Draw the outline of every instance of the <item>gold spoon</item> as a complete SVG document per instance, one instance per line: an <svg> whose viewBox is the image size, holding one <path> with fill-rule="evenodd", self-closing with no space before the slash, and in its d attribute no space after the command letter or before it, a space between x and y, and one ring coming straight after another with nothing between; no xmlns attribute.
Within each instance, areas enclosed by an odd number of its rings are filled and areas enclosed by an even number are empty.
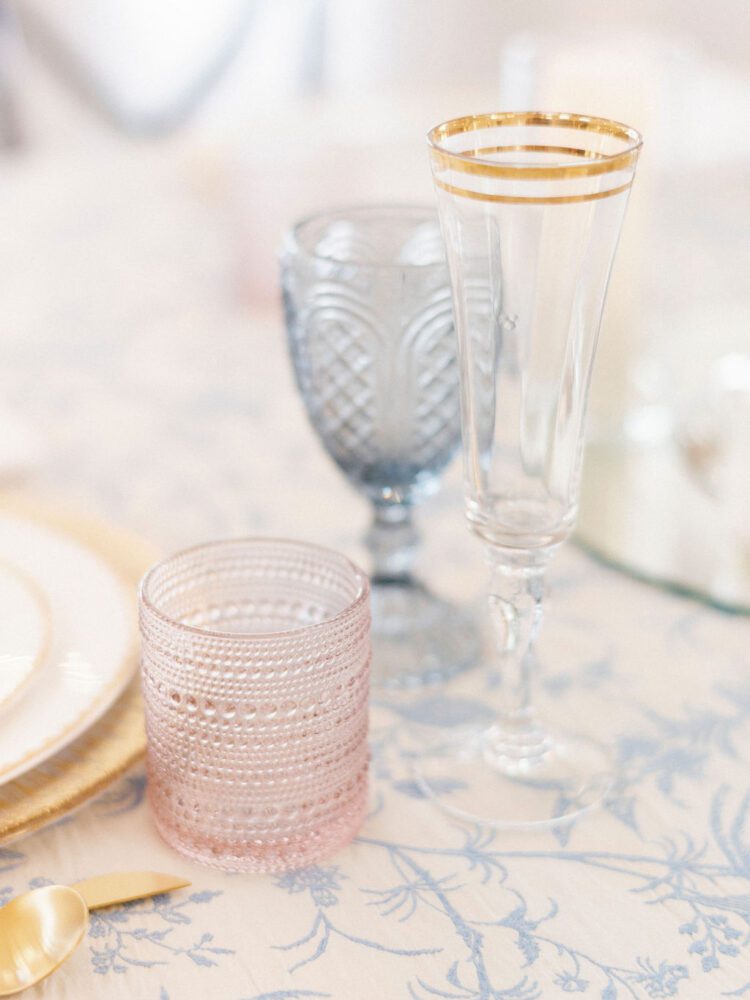
<svg viewBox="0 0 750 1000"><path fill-rule="evenodd" d="M134 873L120 873L96 877L70 886L52 885L30 891L12 900L0 909L0 997L11 996L37 983L55 971L72 953L80 943L87 929L89 910L155 895L190 885L189 881L177 877L147 872Z"/></svg>

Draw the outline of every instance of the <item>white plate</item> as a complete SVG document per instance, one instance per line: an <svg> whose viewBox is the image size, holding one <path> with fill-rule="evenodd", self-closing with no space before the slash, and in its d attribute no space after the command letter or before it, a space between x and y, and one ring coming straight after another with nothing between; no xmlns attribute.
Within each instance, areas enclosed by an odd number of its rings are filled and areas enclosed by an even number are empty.
<svg viewBox="0 0 750 1000"><path fill-rule="evenodd" d="M30 679L34 671L44 660L50 637L50 609L44 593L27 577L14 566L0 564L0 708L4 711Z"/></svg>
<svg viewBox="0 0 750 1000"><path fill-rule="evenodd" d="M0 561L13 564L46 595L51 621L49 649L27 687L0 720L0 782L11 780L56 753L100 717L122 691L135 670L134 644L135 630L133 598L115 572L98 556L75 540L30 520L0 515ZM0 604L0 646L10 625L4 608Z"/></svg>

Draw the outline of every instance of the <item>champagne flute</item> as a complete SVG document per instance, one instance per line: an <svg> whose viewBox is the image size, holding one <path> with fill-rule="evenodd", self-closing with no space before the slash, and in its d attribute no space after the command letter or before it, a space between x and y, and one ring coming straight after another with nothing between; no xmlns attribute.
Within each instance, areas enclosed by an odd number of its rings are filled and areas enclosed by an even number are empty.
<svg viewBox="0 0 750 1000"><path fill-rule="evenodd" d="M433 747L417 764L421 789L449 812L497 827L535 828L565 823L600 803L611 783L611 763L605 750L593 741L548 729L535 714L531 703L534 645L541 621L545 571L551 558L570 533L576 521L587 396L607 284L642 141L636 130L609 120L574 114L508 112L459 118L436 127L429 133L429 153L452 283L460 362L466 512L471 529L483 542L490 568L489 609L496 631L505 706L491 726ZM456 790L450 797L437 798L447 777Z"/></svg>

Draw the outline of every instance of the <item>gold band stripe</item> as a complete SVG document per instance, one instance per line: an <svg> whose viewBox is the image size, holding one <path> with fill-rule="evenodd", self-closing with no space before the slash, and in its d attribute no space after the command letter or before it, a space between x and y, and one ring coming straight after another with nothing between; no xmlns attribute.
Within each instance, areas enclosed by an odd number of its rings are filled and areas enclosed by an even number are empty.
<svg viewBox="0 0 750 1000"><path fill-rule="evenodd" d="M540 205L567 204L594 201L618 195L628 190L632 184L632 180L621 186L604 191L572 195L548 196L515 196L485 193L457 187L443 181L438 178L434 178L435 184L447 192L451 194L471 199L496 203L517 204L536 204Z"/></svg>
<svg viewBox="0 0 750 1000"><path fill-rule="evenodd" d="M523 112L503 112L455 119L438 126L427 135L433 159L440 168L482 176L535 180L562 179L600 175L634 167L642 141L638 132L622 124L605 119L562 113ZM466 133L478 133L483 130L509 126L542 126L593 132L620 140L626 146L618 153L606 154L578 147L552 146L527 146L501 145L462 151L449 150L443 142L450 137ZM539 152L557 152L567 156L576 156L588 161L576 164L565 163L536 166L530 163L501 163L488 159L481 159L482 155L512 151Z"/></svg>
<svg viewBox="0 0 750 1000"><path fill-rule="evenodd" d="M589 158L597 160L606 159L605 154L592 150L566 146L530 144L518 144L514 145L500 145L481 147L460 154L469 157L483 157L489 154L494 154L504 152L532 152L555 153L577 157Z"/></svg>
<svg viewBox="0 0 750 1000"><path fill-rule="evenodd" d="M470 152L458 154L446 153L442 150L433 149L432 156L440 168L472 175L533 181L556 179L560 180L602 175L630 168L635 165L638 151L630 151L619 155L615 158L599 157L595 159L584 150L578 150L574 155L569 148L565 150L566 154L587 157L591 162L576 164L535 165L531 164L505 164L477 159L477 154ZM535 151L545 149L552 151L555 147L520 147ZM492 152L500 152L514 147L492 147Z"/></svg>
<svg viewBox="0 0 750 1000"><path fill-rule="evenodd" d="M637 158L637 151L632 151L618 155L616 159L600 158L591 163L544 166L502 164L495 162L475 160L473 153L452 154L439 150L432 150L432 157L441 168L481 176L533 181L555 179L561 180L601 175L626 169L634 165ZM582 156L586 151L580 151Z"/></svg>
<svg viewBox="0 0 750 1000"><path fill-rule="evenodd" d="M520 126L553 126L590 131L611 136L626 141L629 145L642 143L641 136L636 130L624 124L603 118L563 112L496 112L487 114L471 115L453 119L435 127L430 133L430 138L433 142L461 133L495 127Z"/></svg>

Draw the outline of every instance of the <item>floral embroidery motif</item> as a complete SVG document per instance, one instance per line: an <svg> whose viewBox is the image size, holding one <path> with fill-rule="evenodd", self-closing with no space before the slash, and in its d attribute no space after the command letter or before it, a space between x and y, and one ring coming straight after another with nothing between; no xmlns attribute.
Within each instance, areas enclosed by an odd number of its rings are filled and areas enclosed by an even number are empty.
<svg viewBox="0 0 750 1000"><path fill-rule="evenodd" d="M321 868L316 866L305 869L291 872L283 875L277 879L276 884L291 894L309 892L313 902L318 906L327 907L335 905L338 901L337 893L341 890L340 880L344 877L339 874L338 867Z"/></svg>
<svg viewBox="0 0 750 1000"><path fill-rule="evenodd" d="M326 952L331 940L337 937L355 944L400 956L413 957L418 955L433 954L441 949L405 949L393 947L354 935L341 928L325 911L339 902L337 893L341 891L340 876L336 867L322 868L316 866L286 874L277 879L276 885L292 894L308 892L317 911L309 931L297 940L287 944L274 946L279 950L292 951L309 946L313 946L312 952L292 965L288 971L293 972L318 959Z"/></svg>
<svg viewBox="0 0 750 1000"><path fill-rule="evenodd" d="M88 934L93 943L89 946L95 974L124 973L129 966L152 967L165 964L178 957L187 958L197 966L208 967L216 966L221 956L234 954L232 950L214 945L214 934L204 932L190 942L177 929L189 927L192 923L191 911L194 906L207 904L222 893L211 891L194 892L185 899L176 902L167 894L92 912Z"/></svg>

